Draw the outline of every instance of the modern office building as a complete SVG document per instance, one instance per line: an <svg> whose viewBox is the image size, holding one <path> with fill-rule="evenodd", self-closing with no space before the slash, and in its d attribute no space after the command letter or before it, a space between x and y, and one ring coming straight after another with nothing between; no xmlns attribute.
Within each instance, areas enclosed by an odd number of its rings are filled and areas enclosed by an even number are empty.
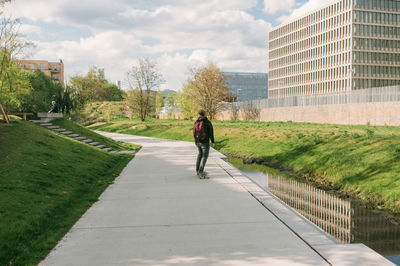
<svg viewBox="0 0 400 266"><path fill-rule="evenodd" d="M64 84L64 65L62 59L58 62L51 62L43 60L19 60L20 68L30 71L39 70L43 72L53 80L58 81L63 84Z"/></svg>
<svg viewBox="0 0 400 266"><path fill-rule="evenodd" d="M400 84L400 0L336 0L323 7L304 16L272 29L269 34L269 98L330 93L334 92L388 86Z"/></svg>
<svg viewBox="0 0 400 266"><path fill-rule="evenodd" d="M227 83L229 87L229 92L236 97L236 101L245 101L266 98L268 97L268 74L264 73L254 73L232 72L221 72L224 74Z"/></svg>

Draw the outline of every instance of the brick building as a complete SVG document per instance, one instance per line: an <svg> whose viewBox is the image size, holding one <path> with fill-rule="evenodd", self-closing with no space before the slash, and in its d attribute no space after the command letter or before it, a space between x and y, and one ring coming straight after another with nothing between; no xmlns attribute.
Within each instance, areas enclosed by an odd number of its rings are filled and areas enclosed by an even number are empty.
<svg viewBox="0 0 400 266"><path fill-rule="evenodd" d="M62 59L61 61L61 58L59 62L51 62L43 60L21 60L19 61L20 67L21 68L25 70L40 70L43 72L53 80L58 81L63 84L64 84L64 65Z"/></svg>

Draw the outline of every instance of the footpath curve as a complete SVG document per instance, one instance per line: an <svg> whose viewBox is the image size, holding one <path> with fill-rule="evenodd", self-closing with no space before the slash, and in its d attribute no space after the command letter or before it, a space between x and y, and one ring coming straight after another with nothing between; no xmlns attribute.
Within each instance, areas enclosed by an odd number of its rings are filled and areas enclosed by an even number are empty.
<svg viewBox="0 0 400 266"><path fill-rule="evenodd" d="M143 147L115 181L101 196L98 201L85 213L40 265L392 265L389 261L363 245L342 245L294 212L274 197L261 189L223 160L224 156L212 149L206 168L211 180L198 179L195 173L195 161L197 150L193 143L165 140L112 133L99 132L114 139L142 145Z"/></svg>

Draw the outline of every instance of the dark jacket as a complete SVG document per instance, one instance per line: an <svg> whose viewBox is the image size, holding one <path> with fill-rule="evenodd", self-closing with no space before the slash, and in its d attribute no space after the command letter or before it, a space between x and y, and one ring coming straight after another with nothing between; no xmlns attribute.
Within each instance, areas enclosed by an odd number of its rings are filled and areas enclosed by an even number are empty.
<svg viewBox="0 0 400 266"><path fill-rule="evenodd" d="M55 104L51 106L50 113L58 113L58 108L57 104Z"/></svg>
<svg viewBox="0 0 400 266"><path fill-rule="evenodd" d="M204 125L207 135L207 137L203 140L199 142L204 143L210 144L210 139L212 143L214 143L214 135L212 123L206 118L208 117L200 117L195 121L197 122L204 121Z"/></svg>

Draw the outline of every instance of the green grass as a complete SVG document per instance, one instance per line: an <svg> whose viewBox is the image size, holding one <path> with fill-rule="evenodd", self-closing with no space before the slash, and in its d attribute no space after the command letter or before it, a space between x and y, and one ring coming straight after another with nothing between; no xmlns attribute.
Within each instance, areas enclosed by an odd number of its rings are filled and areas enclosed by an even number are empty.
<svg viewBox="0 0 400 266"><path fill-rule="evenodd" d="M111 154L61 135L26 121L12 121L11 126L0 125L0 265L35 265L45 257L48 253L87 209L97 200L99 196L115 178L132 158L133 155Z"/></svg>
<svg viewBox="0 0 400 266"><path fill-rule="evenodd" d="M256 162L281 170L288 171L324 187L331 188L346 194L360 198L366 203L395 212L400 212L400 128L385 126L353 126L322 124L283 122L225 121L213 121L217 149L228 156L243 158L254 158ZM107 131L187 141L193 141L192 132L193 121L175 120L151 120L143 123L137 120L119 120L93 124L88 128Z"/></svg>
<svg viewBox="0 0 400 266"><path fill-rule="evenodd" d="M99 142L99 143L111 148L114 150L136 150L139 146L130 143L122 142L118 142L103 136L80 125L72 121L64 119L57 119L50 122L54 124L54 125L58 125L62 128L66 129L89 139L91 139L95 142Z"/></svg>
<svg viewBox="0 0 400 266"><path fill-rule="evenodd" d="M106 101L102 102L91 102L85 105L85 107L77 113L73 115L73 119L78 122L85 125L90 124L95 122L108 121L119 119L124 119L132 117L132 112L129 108L124 101Z"/></svg>

